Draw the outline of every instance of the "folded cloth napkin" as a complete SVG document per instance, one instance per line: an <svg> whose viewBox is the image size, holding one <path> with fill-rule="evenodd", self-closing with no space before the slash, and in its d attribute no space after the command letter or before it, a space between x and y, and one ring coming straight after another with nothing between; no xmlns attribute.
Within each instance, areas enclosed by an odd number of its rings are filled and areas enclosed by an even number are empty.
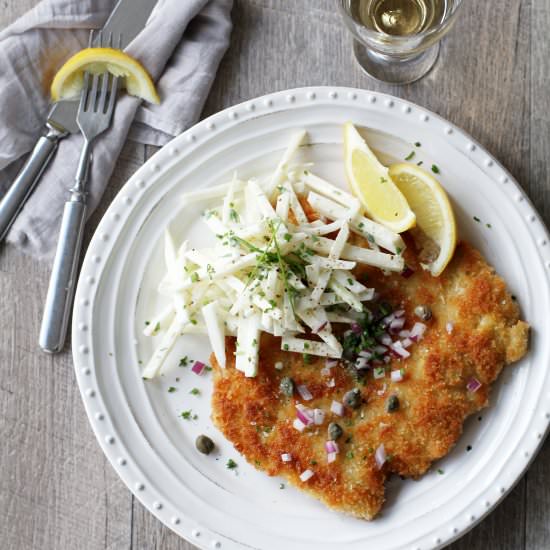
<svg viewBox="0 0 550 550"><path fill-rule="evenodd" d="M88 185L89 214L98 205L126 137L143 143L162 145L197 121L215 75L219 63L228 46L231 29L231 9L233 0L159 0L146 26L125 50L139 60L156 81L161 103L157 105L142 103L137 99L124 94L119 98L111 127L93 145L93 158ZM49 85L54 74L68 57L86 45L90 28L101 28L115 4L115 0L42 0L34 8L0 33L0 197L6 191L41 133L49 108ZM25 252L39 258L51 258L55 250L63 207L73 181L82 143L81 135L71 135L61 141L55 156L9 232L8 240Z"/></svg>

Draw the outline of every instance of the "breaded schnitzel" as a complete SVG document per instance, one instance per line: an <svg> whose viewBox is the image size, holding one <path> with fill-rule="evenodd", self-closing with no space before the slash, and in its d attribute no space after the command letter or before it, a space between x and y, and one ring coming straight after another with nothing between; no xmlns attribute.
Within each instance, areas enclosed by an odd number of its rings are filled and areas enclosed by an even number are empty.
<svg viewBox="0 0 550 550"><path fill-rule="evenodd" d="M383 506L386 479L393 473L415 478L425 473L433 462L447 454L460 436L465 418L488 405L490 386L505 365L518 360L526 353L528 342L528 325L519 319L519 308L502 280L471 245L461 243L443 274L436 279L420 268L412 245L405 252L405 261L415 271L408 279L398 274L385 275L376 268L362 268L363 279L380 294L377 303L387 302L394 308L404 309L407 328L418 321L415 310L420 304L432 310L423 339L409 346L410 358L394 357L385 366L385 375L375 380L372 368L358 378L358 372L341 362L327 373L324 359L281 351L279 338L262 333L259 374L256 378L247 378L235 369L234 338L227 338L227 368L221 369L212 355L211 361L215 368L212 418L218 427L251 464L271 475L279 475L336 510L367 519L373 519ZM298 403L325 411L324 423L308 425L302 432L293 426ZM327 428L330 422L338 423L344 433L337 440L339 451L334 462L327 463ZM331 402L344 402L344 394L354 388L359 389L362 401L356 409L346 405L342 417L331 411ZM305 385L313 397L306 402L295 389L291 398L280 391L282 377L291 377L295 387ZM395 381L388 373L400 370L402 379ZM302 482L299 475L308 470L314 475ZM282 460L282 454L292 457L287 463ZM274 367L282 361L282 371Z"/></svg>

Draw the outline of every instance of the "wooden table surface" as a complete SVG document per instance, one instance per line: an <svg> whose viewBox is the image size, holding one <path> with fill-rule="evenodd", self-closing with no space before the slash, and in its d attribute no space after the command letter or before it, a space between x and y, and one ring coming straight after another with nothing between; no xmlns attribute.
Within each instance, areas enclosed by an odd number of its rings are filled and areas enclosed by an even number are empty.
<svg viewBox="0 0 550 550"><path fill-rule="evenodd" d="M547 162L550 151L550 2L546 0L466 0L456 26L444 42L436 68L420 82L400 88L373 82L363 75L351 57L350 40L335 9L335 0L235 0L233 13L234 27L231 44L206 104L204 116L235 103L264 93L296 86L330 84L378 90L406 98L432 110L469 132L504 164L518 180L550 226L550 178ZM93 550L110 549L194 549L192 545L179 538L144 509L117 477L101 451L89 427L74 376L70 351L51 357L40 352L36 344L50 267L22 255L13 248L0 246L0 546L6 550L47 549ZM550 546L550 440L546 444L512 493L478 526L449 548L456 550L548 550ZM150 147L127 142L100 207L87 227L87 241L110 201L130 175L155 151ZM38 0L1 0L0 27L4 28Z"/></svg>

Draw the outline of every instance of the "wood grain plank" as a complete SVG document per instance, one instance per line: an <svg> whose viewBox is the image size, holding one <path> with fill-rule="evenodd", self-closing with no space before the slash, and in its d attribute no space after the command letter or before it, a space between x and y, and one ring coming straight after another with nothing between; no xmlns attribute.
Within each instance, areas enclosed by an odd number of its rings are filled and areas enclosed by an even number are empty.
<svg viewBox="0 0 550 550"><path fill-rule="evenodd" d="M530 180L527 188L531 198L548 226L550 222L550 171L548 165L548 154L550 150L550 116L548 106L550 102L550 60L548 54L548 44L543 38L550 27L550 4L545 0L532 0L531 17L531 31L533 38L531 45L530 68L531 94L530 146L529 150L530 164ZM550 439L547 439L541 451L526 474L526 504L525 508L526 522L526 549L550 548Z"/></svg>

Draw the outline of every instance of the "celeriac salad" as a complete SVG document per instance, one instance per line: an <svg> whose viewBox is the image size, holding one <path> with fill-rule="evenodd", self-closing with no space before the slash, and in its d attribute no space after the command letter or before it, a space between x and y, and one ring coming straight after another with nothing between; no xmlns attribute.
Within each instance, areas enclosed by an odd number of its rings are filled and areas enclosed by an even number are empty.
<svg viewBox="0 0 550 550"><path fill-rule="evenodd" d="M178 247L168 230L165 236L166 273L157 290L170 299L170 304L150 321L144 331L146 335L161 335L160 342L142 373L145 379L153 378L160 372L174 344L181 335L189 333L207 333L217 361L222 368L227 364L225 336L236 336L235 367L249 377L257 376L261 332L281 337L281 350L338 359L342 357L343 347L333 330L335 324L354 325L364 314L364 303L375 299L375 290L359 282L352 271L360 263L386 271L402 272L405 267L402 255L405 245L398 234L366 217L357 198L313 173L309 166L292 161L307 134L302 131L293 137L270 178L241 180L235 175L230 183L186 194L184 200L188 203L210 199L218 204L202 213L203 224L214 236L215 244L210 248L196 249L186 240ZM353 234L363 237L362 246L351 244Z"/></svg>

